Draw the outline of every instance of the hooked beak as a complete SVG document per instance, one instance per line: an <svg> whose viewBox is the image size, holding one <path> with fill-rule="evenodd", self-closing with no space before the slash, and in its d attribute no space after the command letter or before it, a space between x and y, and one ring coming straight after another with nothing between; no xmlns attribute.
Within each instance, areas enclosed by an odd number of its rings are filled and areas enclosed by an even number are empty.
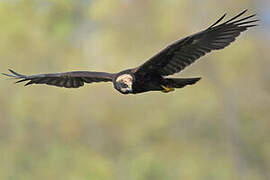
<svg viewBox="0 0 270 180"><path fill-rule="evenodd" d="M129 83L128 86L127 90L130 92L132 92L132 83Z"/></svg>

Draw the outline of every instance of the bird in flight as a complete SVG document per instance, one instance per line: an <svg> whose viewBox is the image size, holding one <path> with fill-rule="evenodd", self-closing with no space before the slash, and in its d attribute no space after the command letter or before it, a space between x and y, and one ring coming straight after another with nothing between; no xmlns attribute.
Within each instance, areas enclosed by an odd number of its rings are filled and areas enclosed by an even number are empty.
<svg viewBox="0 0 270 180"><path fill-rule="evenodd" d="M247 9L236 16L222 23L221 22L227 14L225 14L213 24L205 30L176 41L165 48L138 67L125 70L118 73L97 72L89 71L75 71L60 73L55 73L31 75L26 75L20 74L10 69L11 74L2 73L3 75L19 80L15 83L26 82L25 86L33 84L44 84L61 87L70 88L77 88L82 86L86 83L101 82L112 82L116 90L123 94L134 94L152 91L170 92L177 88L181 88L185 86L194 84L201 79L200 77L192 78L168 78L165 77L177 73L181 71L201 57L213 50L217 50L225 48L239 36L241 32L246 31L248 28L256 26L257 19L252 19L256 14L243 17L240 17L247 12Z"/></svg>

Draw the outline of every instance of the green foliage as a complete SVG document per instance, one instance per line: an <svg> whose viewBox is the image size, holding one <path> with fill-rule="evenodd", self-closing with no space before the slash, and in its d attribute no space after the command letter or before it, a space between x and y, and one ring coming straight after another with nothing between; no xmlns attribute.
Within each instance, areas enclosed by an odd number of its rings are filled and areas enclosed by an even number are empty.
<svg viewBox="0 0 270 180"><path fill-rule="evenodd" d="M224 50L208 55L182 73L182 77L203 76L202 80L197 84L168 94L156 93L149 93L138 95L123 96L113 89L111 84L91 84L79 89L66 89L35 85L26 88L1 79L0 92L0 179L57 179L78 180L82 179L101 180L163 180L188 179L193 180L226 179L270 179L269 109L270 105L269 64L269 44L257 26L240 36L236 42ZM248 6L252 14L258 5L252 1L213 1L209 0L202 2L184 0L180 1L172 0L160 1L140 0L91 0L50 0L46 1L34 0L6 0L0 2L0 62L1 72L6 72L8 68L13 68L19 72L29 74L76 70L91 70L116 72L125 68L137 66L172 41L207 27L226 11L231 17Z"/></svg>

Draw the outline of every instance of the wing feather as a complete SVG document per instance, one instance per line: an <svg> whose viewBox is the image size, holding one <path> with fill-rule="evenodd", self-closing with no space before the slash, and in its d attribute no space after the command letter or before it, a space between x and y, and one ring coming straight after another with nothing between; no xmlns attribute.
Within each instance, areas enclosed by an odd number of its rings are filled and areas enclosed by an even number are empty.
<svg viewBox="0 0 270 180"><path fill-rule="evenodd" d="M12 73L11 74L1 73L4 75L10 77L14 79L18 79L17 83L28 81L25 85L26 86L33 84L44 84L61 87L70 88L77 88L83 86L85 82L86 83L101 82L105 82L112 81L114 74L103 72L80 71L67 72L63 73L40 74L27 76L27 75L20 74L10 69L8 70Z"/></svg>
<svg viewBox="0 0 270 180"><path fill-rule="evenodd" d="M219 23L225 18L226 13L213 24L205 30L177 41L167 47L151 58L143 64L134 70L135 74L139 74L156 73L162 76L170 75L178 72L182 70L186 67L193 63L198 59L213 50L217 50L222 49L226 47L232 43L240 33L248 29L257 25L253 24L259 20L252 20L249 18L255 17L256 14L250 15L246 17L239 19L237 19L247 12L247 9L239 14L223 23Z"/></svg>

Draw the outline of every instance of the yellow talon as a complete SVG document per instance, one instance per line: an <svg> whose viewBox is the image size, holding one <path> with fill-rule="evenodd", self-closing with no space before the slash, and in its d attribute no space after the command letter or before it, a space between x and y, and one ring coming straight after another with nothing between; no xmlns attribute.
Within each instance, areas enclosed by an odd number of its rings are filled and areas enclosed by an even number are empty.
<svg viewBox="0 0 270 180"><path fill-rule="evenodd" d="M162 85L160 86L163 88L162 92L165 93L166 93L176 90L174 88L170 88L166 86Z"/></svg>

